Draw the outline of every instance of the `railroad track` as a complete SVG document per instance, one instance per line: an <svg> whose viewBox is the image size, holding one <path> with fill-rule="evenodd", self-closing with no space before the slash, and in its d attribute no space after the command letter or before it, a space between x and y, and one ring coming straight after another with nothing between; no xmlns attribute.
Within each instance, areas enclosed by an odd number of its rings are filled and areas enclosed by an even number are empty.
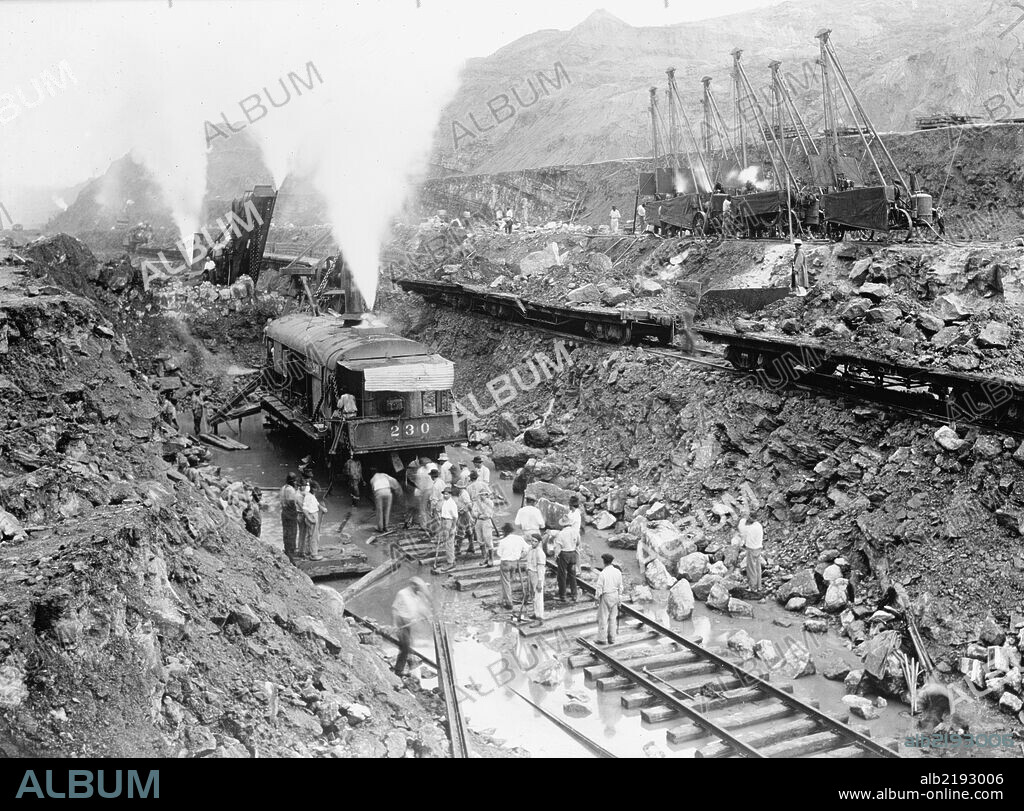
<svg viewBox="0 0 1024 811"><path fill-rule="evenodd" d="M458 690L454 667L454 661L451 651L446 627L443 622L434 621L433 632L436 654L439 684L444 698L448 723L449 736L452 748L452 755L456 758L469 758L469 749L465 724L458 700Z"/></svg>
<svg viewBox="0 0 1024 811"><path fill-rule="evenodd" d="M574 639L565 660L569 669L583 672L587 686L596 692L619 694L621 705L646 725L665 724L667 745L695 747L697 757L767 757L898 758L898 753L821 711L816 704L796 697L791 684L771 682L743 665L682 636L626 604L620 607L619 635L614 646L596 646L596 605L593 586L578 580L581 595L578 603L546 603L546 621L541 625L520 625L519 632L525 643L537 645L551 636ZM449 573L456 589L481 600L485 606L500 613L498 568L481 568L478 563L464 563ZM536 706L540 712L600 756L615 756L571 728L571 722ZM523 598L521 591L513 595L515 602ZM522 589L518 579L513 580L514 589Z"/></svg>

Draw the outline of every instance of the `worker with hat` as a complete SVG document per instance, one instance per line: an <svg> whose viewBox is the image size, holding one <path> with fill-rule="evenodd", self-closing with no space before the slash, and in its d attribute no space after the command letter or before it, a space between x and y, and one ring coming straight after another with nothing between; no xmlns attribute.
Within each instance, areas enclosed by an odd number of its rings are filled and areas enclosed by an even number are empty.
<svg viewBox="0 0 1024 811"><path fill-rule="evenodd" d="M505 523L502 528L503 536L498 544L497 551L499 559L502 606L507 609L512 609L512 572L519 568L529 552L530 548L525 539L521 535L514 533L514 526L510 523Z"/></svg>
<svg viewBox="0 0 1024 811"><path fill-rule="evenodd" d="M490 481L491 473L484 463L484 458L478 455L473 458L474 470L477 472L480 479L484 484L490 485Z"/></svg>
<svg viewBox="0 0 1024 811"><path fill-rule="evenodd" d="M480 566L487 567L493 566L494 548L493 540L495 527L494 521L495 505L489 489L485 488L472 502L472 515L475 521L477 537L481 545L481 549L484 559Z"/></svg>
<svg viewBox="0 0 1024 811"><path fill-rule="evenodd" d="M463 539L468 540L466 555L475 555L475 521L472 514L473 504L470 495L466 489L452 486L452 492L458 508L458 514L456 534L456 556L460 555Z"/></svg>
<svg viewBox="0 0 1024 811"><path fill-rule="evenodd" d="M392 605L392 618L397 630L399 650L395 665L394 672L400 676L404 675L409 655L412 650L412 627L418 622L429 622L432 618L432 611L427 584L420 577L411 577L407 586L398 592Z"/></svg>
<svg viewBox="0 0 1024 811"><path fill-rule="evenodd" d="M515 524L522 532L527 533L539 532L545 529L546 525L544 515L536 505L537 499L534 494L530 493L525 495L525 504L517 512L514 521Z"/></svg>
<svg viewBox="0 0 1024 811"><path fill-rule="evenodd" d="M280 492L280 504L284 552L291 560L297 556L297 540L299 513L301 509L301 503L297 487L299 480L297 473L289 473L286 477L286 482Z"/></svg>
<svg viewBox="0 0 1024 811"><path fill-rule="evenodd" d="M441 493L441 500L438 513L439 533L439 543L444 543L447 567L450 570L455 564L455 533L459 515L457 501L452 497L452 486L443 486Z"/></svg>
<svg viewBox="0 0 1024 811"><path fill-rule="evenodd" d="M544 621L544 586L546 570L546 556L539 531L528 533L527 538L530 549L527 555L527 569L533 604L533 611L532 616L537 626Z"/></svg>
<svg viewBox="0 0 1024 811"><path fill-rule="evenodd" d="M454 484L453 477L453 463L449 458L447 453L441 453L438 457L438 461L441 463L439 469L441 477L445 484Z"/></svg>
<svg viewBox="0 0 1024 811"><path fill-rule="evenodd" d="M614 563L614 555L605 552L602 556L604 567L599 574L595 586L595 596L598 602L598 636L596 641L597 645L614 644L617 630L618 612L622 596L623 583L621 571Z"/></svg>
<svg viewBox="0 0 1024 811"><path fill-rule="evenodd" d="M791 288L800 296L806 295L807 289L810 286L806 264L806 257L802 250L802 240L798 238L794 240L795 251L792 262L791 279Z"/></svg>

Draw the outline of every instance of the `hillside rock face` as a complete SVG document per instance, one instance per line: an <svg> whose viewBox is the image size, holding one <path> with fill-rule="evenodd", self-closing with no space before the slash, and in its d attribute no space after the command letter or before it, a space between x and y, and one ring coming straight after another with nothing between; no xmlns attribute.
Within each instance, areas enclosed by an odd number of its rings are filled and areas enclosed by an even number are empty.
<svg viewBox="0 0 1024 811"><path fill-rule="evenodd" d="M675 66L679 91L693 121L701 121L701 76L711 75L723 112L731 112L730 84L731 50L740 48L749 78L764 106L770 104L768 63L775 58L783 63L782 74L811 132L819 130L822 116L817 30L832 28L832 43L857 94L880 132L912 129L916 118L946 111L975 114L987 121L1024 116L1019 92L1023 79L1014 36L1002 36L1019 15L1008 4L965 4L952 0L899 4L878 0L800 0L728 16L659 27L634 27L600 11L568 31L544 30L525 36L487 57L468 61L460 89L444 112L435 137L435 163L469 173L490 173L535 167L586 163L651 153L647 90L652 84L664 88L666 66Z"/></svg>
<svg viewBox="0 0 1024 811"><path fill-rule="evenodd" d="M378 648L361 644L335 591L315 586L276 549L245 532L229 502L231 487L212 492L204 466L205 454L163 421L150 381L138 369L124 339L94 302L70 293L52 281L96 264L84 247L64 237L58 247L67 267L50 272L41 261L14 268L0 249L0 752L4 756L222 757L417 754L443 756L445 735L397 677Z"/></svg>

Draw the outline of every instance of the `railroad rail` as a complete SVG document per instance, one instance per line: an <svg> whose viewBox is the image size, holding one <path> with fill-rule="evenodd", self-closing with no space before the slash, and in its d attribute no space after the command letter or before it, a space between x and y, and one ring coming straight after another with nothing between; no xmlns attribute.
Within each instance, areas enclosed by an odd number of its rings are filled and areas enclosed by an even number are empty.
<svg viewBox="0 0 1024 811"><path fill-rule="evenodd" d="M465 725L458 699L458 692L454 668L454 661L451 651L446 627L442 622L434 621L433 631L437 662L439 683L444 697L453 758L468 758L470 755Z"/></svg>
<svg viewBox="0 0 1024 811"><path fill-rule="evenodd" d="M536 303L511 294L447 282L401 279L396 282L406 291L419 294L429 302L514 323L563 338L597 344L631 344L670 359L752 376L766 387L777 389L789 386L829 397L845 397L932 421L957 421L1024 437L1024 380L923 367L881 357L862 355L803 338L757 333L742 333L707 325L692 325L689 315L647 310L583 309ZM697 346L696 339L725 346L723 355L715 355Z"/></svg>
<svg viewBox="0 0 1024 811"><path fill-rule="evenodd" d="M596 604L593 586L579 579L580 602L561 604L548 602L544 624L519 625L519 633L527 644L539 642L546 635L575 636L573 649L565 656L569 669L583 672L586 684L600 693L620 693L620 702L626 710L638 710L641 723L648 725L672 722L666 730L666 743L694 745L697 757L776 757L899 758L899 753L821 711L815 702L807 702L794 695L790 684L776 683L678 633L625 603L620 608L620 631L615 645L596 646ZM453 587L481 600L485 606L500 614L498 570L466 562L450 572ZM555 715L536 705L535 709L601 757L615 756ZM522 587L513 579L513 590ZM522 595L513 593L513 602Z"/></svg>

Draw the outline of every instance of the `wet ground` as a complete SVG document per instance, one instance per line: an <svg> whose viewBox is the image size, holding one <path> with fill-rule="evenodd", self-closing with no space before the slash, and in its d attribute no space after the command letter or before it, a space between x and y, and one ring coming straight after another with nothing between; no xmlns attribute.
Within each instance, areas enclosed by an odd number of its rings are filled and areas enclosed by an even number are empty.
<svg viewBox="0 0 1024 811"><path fill-rule="evenodd" d="M467 594L443 588L441 576L430 576L429 567L407 564L351 601L348 608L357 614L391 624L390 605L396 591L414 574L430 581L436 610L446 618L452 644L464 718L472 731L493 743L520 748L536 757L588 757L593 753L529 705L516 691L618 756L693 756L695 744L668 745L664 730L679 724L678 719L653 725L641 725L640 711L623 709L619 692L602 693L585 684L582 669L555 675L550 685L536 682L548 672L560 643L553 634L523 639L513 621L496 621L492 613ZM226 475L264 487L263 540L282 549L278 491L288 472L296 470L304 451L294 441L282 435L265 434L260 416L243 419L241 429L221 432L250 446L249 451L214 451L213 464L221 465ZM801 629L802 618L769 601L754 604L754 619L732 618L710 611L698 602L691 620L670 623L675 631L691 639L701 638L705 646L725 648L728 636L743 628L756 640L770 639L781 649L798 642L808 647L815 659L838 658L855 667L860 663L837 634L806 634ZM356 506L339 482L326 499L328 510L321 540L322 549L351 542L366 552L371 566L383 561L389 553L385 544L375 542L375 516L366 500ZM839 719L847 715L844 684L809 675L792 682L796 697L818 702L821 710ZM872 738L884 742L910 734L914 725L907 708L892 701L874 721L852 720L854 725L870 729ZM522 498L511 493L511 483L492 472L492 479L507 501L495 521L511 520ZM639 571L633 553L612 550L626 573L638 581ZM427 657L435 658L429 629L419 629L415 647ZM604 541L608 534L590 530L586 538L596 555L609 550ZM455 462L470 459L474 452L452 447L449 452ZM325 583L342 591L352 580L338 580ZM394 518L403 516L404 506L399 501ZM437 682L424 679L425 688Z"/></svg>

